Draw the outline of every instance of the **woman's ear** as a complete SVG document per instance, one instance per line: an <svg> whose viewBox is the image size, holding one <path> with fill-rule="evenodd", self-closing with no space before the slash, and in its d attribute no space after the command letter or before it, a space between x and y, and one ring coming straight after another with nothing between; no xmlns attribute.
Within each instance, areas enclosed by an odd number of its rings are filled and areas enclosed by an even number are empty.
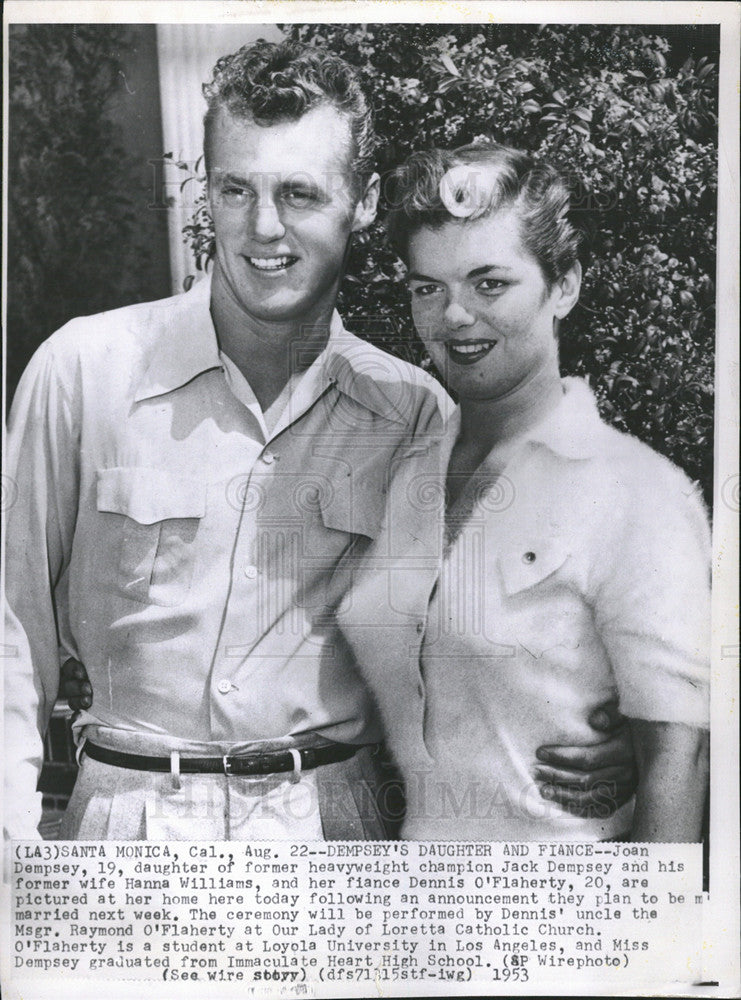
<svg viewBox="0 0 741 1000"><path fill-rule="evenodd" d="M352 227L353 232L361 231L369 227L376 218L380 189L380 176L375 172L367 183L362 196L356 205Z"/></svg>
<svg viewBox="0 0 741 1000"><path fill-rule="evenodd" d="M562 319L568 314L577 302L579 297L582 278L582 270L580 262L576 261L556 282L557 293L554 304L554 314L557 319Z"/></svg>

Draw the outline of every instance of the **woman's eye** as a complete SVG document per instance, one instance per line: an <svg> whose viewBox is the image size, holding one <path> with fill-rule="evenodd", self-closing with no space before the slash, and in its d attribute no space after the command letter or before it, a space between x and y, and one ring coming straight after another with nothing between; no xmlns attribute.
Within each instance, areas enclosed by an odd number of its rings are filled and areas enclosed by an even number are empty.
<svg viewBox="0 0 741 1000"><path fill-rule="evenodd" d="M418 285L411 288L412 295L418 297L428 297L436 292L440 290L440 286L433 284L427 284L423 285Z"/></svg>
<svg viewBox="0 0 741 1000"><path fill-rule="evenodd" d="M485 278L477 286L478 290L485 293L500 292L506 287L506 283L502 280L491 278Z"/></svg>

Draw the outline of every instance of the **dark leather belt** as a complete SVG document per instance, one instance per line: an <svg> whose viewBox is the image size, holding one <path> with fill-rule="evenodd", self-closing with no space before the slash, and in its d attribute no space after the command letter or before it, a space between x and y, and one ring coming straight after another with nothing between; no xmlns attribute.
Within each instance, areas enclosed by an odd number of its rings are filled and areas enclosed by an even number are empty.
<svg viewBox="0 0 741 1000"><path fill-rule="evenodd" d="M319 747L296 748L292 753L289 749L233 755L202 757L179 757L179 769L180 773L217 773L238 776L262 775L312 769L322 765L347 760L361 749L361 745L332 743ZM171 758L162 756L147 756L122 752L102 747L86 740L83 751L94 760L118 767L147 771L171 772ZM300 769L297 765L297 757L300 758Z"/></svg>

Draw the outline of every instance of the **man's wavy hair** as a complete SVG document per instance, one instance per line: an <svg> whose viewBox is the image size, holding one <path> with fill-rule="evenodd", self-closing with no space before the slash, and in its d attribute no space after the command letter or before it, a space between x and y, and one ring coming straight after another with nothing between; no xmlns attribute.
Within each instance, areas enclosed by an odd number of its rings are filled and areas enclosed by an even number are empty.
<svg viewBox="0 0 741 1000"><path fill-rule="evenodd" d="M470 220L483 217L501 208L515 206L520 219L520 231L523 244L537 260L549 287L586 253L587 237L583 226L576 223L571 205L569 185L563 174L551 164L533 159L528 153L493 141L476 143L451 150L434 149L414 153L389 176L386 191L389 210L385 219L389 240L401 258L406 261L410 237L423 227L436 229L453 220L466 224L466 214L456 211L450 212L444 201L456 208L455 176L461 172L448 173L455 168L467 167L477 191L476 208L467 215ZM449 192L444 187L451 177Z"/></svg>
<svg viewBox="0 0 741 1000"><path fill-rule="evenodd" d="M340 57L328 51L294 41L273 43L260 39L256 43L244 46L235 53L220 58L213 69L213 80L202 87L208 106L204 119L204 154L206 169L210 167L214 123L221 109L237 118L254 120L261 127L281 122L297 120L313 108L330 104L347 117L353 144L351 169L360 183L365 183L373 172L376 141L371 111L355 70Z"/></svg>

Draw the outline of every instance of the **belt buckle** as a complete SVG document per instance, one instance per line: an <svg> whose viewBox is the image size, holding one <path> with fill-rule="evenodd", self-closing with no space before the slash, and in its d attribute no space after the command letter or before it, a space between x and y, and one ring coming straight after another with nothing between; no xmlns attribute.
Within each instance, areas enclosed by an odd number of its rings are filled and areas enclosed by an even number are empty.
<svg viewBox="0 0 741 1000"><path fill-rule="evenodd" d="M302 773L302 760L300 751L294 748L289 748L285 751L289 754L292 760L291 776L291 781L296 782L300 781ZM224 774L228 777L235 776L235 772L232 770L234 757L230 755L226 754L222 756L222 767ZM255 774L267 774L274 773L268 768L256 767ZM257 755L257 760L259 765L268 755L263 753ZM248 759L250 755L246 755Z"/></svg>

